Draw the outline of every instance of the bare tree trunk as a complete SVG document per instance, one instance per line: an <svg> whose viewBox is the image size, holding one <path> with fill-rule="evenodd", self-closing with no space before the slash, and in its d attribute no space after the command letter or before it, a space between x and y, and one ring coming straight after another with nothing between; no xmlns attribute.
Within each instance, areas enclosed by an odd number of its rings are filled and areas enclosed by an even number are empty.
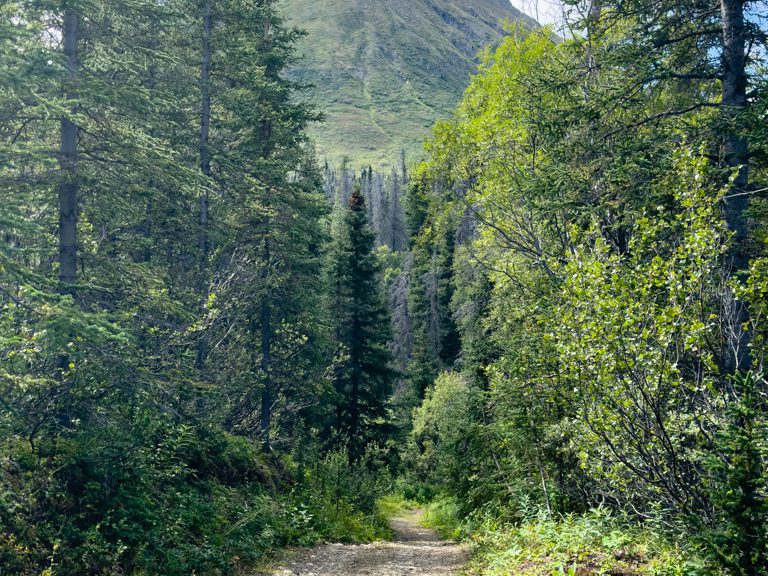
<svg viewBox="0 0 768 576"><path fill-rule="evenodd" d="M203 7L203 37L201 57L201 101L200 134L199 146L200 150L200 166L202 174L207 178L211 175L210 148L211 101L210 80L211 42L212 24L212 0L206 0ZM208 181L199 199L199 256L200 260L199 273L199 290L204 305L208 295L208 286L207 269L209 249L209 200ZM199 370L204 369L208 353L208 339L204 333L199 339L197 349L196 365ZM198 406L198 411L202 412L204 408L202 396L197 400Z"/></svg>
<svg viewBox="0 0 768 576"><path fill-rule="evenodd" d="M77 264L78 185L77 177L78 167L78 128L70 117L62 116L60 123L60 148L59 161L61 177L58 189L59 217L59 278L64 292L70 292L76 280ZM67 65L69 86L67 90L67 99L71 101L76 98L76 84L78 73L78 52L79 14L71 7L65 11L62 38ZM74 107L68 111L74 114Z"/></svg>
<svg viewBox="0 0 768 576"><path fill-rule="evenodd" d="M542 463L539 446L537 444L536 449L536 462L540 477L543 492L545 499L546 506L548 515L551 519L552 515L551 502L546 480L546 475L545 470Z"/></svg>
<svg viewBox="0 0 768 576"><path fill-rule="evenodd" d="M80 16L73 7L67 6L63 16L62 40L67 69L67 78L66 97L70 104L67 114L60 118L60 148L59 152L60 180L58 187L59 221L59 293L64 294L73 294L77 275L78 245L77 239L79 191L78 176L78 141L79 129L70 116L75 114L76 108L74 101L77 97L78 61L78 48L80 21ZM70 403L69 399L71 380L68 375L69 356L66 352L59 355L56 361L57 368L56 377L59 386L58 395L59 408L56 414L56 420L63 427L71 427ZM32 432L30 439L35 436Z"/></svg>
<svg viewBox="0 0 768 576"><path fill-rule="evenodd" d="M204 5L203 28L203 42L201 64L201 118L200 141L200 164L203 175L209 177L211 173L210 152L209 146L210 134L211 111L210 74L211 48L212 18L212 0L206 0ZM208 230L209 212L209 194L207 186L200 198L200 250L203 260L207 259L209 248Z"/></svg>
<svg viewBox="0 0 768 576"><path fill-rule="evenodd" d="M262 446L265 452L271 451L270 438L272 415L273 393L273 385L271 372L272 312L269 291L264 296L261 303L261 358L262 390L260 424L262 439ZM269 271L272 264L271 260L269 230L272 224L267 216L264 229L263 277L266 284L269 275ZM271 155L272 124L270 119L264 119L261 123L262 157L266 159ZM263 26L263 48L265 57L269 49L269 36L272 22L266 17ZM267 72L268 76L271 71L268 66Z"/></svg>
<svg viewBox="0 0 768 576"><path fill-rule="evenodd" d="M729 227L735 234L734 267L737 272L747 268L745 244L748 238L748 229L744 213L747 207L747 196L742 193L746 191L749 177L748 164L748 144L746 139L739 135L733 123L737 116L747 107L746 46L746 36L743 0L721 0L723 39L722 72L722 106L727 125L723 140L725 160L728 166L738 171L733 184L732 193L726 204L726 216Z"/></svg>
<svg viewBox="0 0 768 576"><path fill-rule="evenodd" d="M744 0L721 0L723 43L722 66L722 108L726 128L723 137L723 151L726 165L737 172L725 205L725 215L728 226L734 234L733 245L730 253L732 272L736 273L748 270L748 250L749 230L746 214L748 203L746 192L749 180L748 155L748 144L746 139L738 133L738 128L735 124L740 113L747 107L746 44L746 30L744 16ZM745 330L738 329L738 341L731 345L736 352L733 357L726 360L733 365L728 367L730 372L750 369L751 361L749 350L750 332ZM749 319L745 307L741 306L737 312L739 327L744 326Z"/></svg>
<svg viewBox="0 0 768 576"><path fill-rule="evenodd" d="M271 340L272 336L271 323L271 309L268 295L264 295L261 305L261 370L263 377L260 426L262 437L262 446L267 453L271 450L270 437L272 414L272 402L271 355ZM265 238L264 254L265 280L268 275L267 268L270 264L270 249L269 238Z"/></svg>

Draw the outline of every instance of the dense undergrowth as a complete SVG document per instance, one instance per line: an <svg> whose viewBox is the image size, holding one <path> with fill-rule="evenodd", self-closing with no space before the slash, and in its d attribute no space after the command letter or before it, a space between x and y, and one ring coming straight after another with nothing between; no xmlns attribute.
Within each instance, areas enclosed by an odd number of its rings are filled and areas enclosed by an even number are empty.
<svg viewBox="0 0 768 576"><path fill-rule="evenodd" d="M157 443L123 452L118 446L96 453L80 442L59 440L56 446L38 446L34 452L26 442L4 443L0 469L0 562L3 573L25 576L39 575L42 565L46 576L61 574L205 575L232 574L237 568L261 563L278 549L288 545L311 545L323 540L368 541L388 536L385 520L374 501L385 488L386 476L372 472L366 461L350 467L344 453L333 453L301 465L287 457L267 457L245 439L181 427L165 431Z"/></svg>
<svg viewBox="0 0 768 576"><path fill-rule="evenodd" d="M486 58L453 118L437 125L427 147L431 158L412 172L406 212L412 235L411 310L414 343L409 376L421 404L412 414L411 433L403 458L415 483L437 488L417 490L426 501L439 493L455 497L456 516L464 519L460 533L478 544L477 571L483 574L686 574L768 576L768 386L766 360L765 212L763 194L768 156L759 151L736 163L721 156L734 137L760 151L765 141L765 67L742 69L741 85L754 85L755 100L736 113L721 94L719 61L710 55L728 50L711 36L703 44L699 22L706 21L727 40L729 21L700 3L663 2L618 2L608 8L595 3L572 23L581 33L555 44L546 33L512 36ZM677 75L679 71L710 68L712 77L699 85ZM450 507L433 514L436 524L450 526ZM745 3L722 1L723 11ZM679 38L699 39L683 46Z"/></svg>
<svg viewBox="0 0 768 576"><path fill-rule="evenodd" d="M443 536L471 542L474 554L468 574L491 576L552 576L621 575L678 576L706 573L694 549L686 549L673 542L666 531L657 526L643 525L616 516L606 509L596 509L580 515L568 515L550 518L534 508L519 521L505 519L503 510L486 509L464 517L459 502L451 498L441 498L429 504L424 524L439 531Z"/></svg>

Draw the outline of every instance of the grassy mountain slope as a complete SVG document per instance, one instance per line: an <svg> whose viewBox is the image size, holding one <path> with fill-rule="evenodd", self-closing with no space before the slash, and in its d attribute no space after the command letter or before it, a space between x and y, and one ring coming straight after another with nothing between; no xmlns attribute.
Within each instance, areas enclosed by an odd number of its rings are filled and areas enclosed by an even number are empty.
<svg viewBox="0 0 768 576"><path fill-rule="evenodd" d="M321 159L337 162L347 155L355 166L366 164L382 166L397 160L402 148L411 159L419 155L420 143L437 118L448 116L459 100L477 63L476 56L482 47L502 37L504 20L533 22L511 6L508 0L283 0L283 9L290 22L306 30L308 34L301 42L300 51L305 59L291 71L292 78L315 85L312 96L327 117L325 123L312 130Z"/></svg>

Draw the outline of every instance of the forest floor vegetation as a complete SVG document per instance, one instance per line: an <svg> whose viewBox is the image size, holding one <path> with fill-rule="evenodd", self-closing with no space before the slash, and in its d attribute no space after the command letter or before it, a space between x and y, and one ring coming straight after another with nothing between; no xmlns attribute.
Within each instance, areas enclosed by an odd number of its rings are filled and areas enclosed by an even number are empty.
<svg viewBox="0 0 768 576"><path fill-rule="evenodd" d="M448 498L434 501L427 508L422 523L441 534L472 545L472 559L466 575L471 576L505 576L511 574L518 576L558 576L623 575L676 576L700 574L702 567L691 553L671 541L668 536L650 526L639 526L613 516L605 509L596 509L584 514L550 518L545 514L533 514L518 522L510 522L499 519L499 511L486 510L463 519L459 515L460 508L455 500Z"/></svg>

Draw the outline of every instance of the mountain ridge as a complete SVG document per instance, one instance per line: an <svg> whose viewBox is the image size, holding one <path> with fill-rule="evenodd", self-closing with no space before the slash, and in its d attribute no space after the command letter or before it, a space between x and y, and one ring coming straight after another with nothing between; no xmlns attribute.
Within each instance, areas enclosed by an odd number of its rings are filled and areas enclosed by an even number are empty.
<svg viewBox="0 0 768 576"><path fill-rule="evenodd" d="M384 167L399 162L401 149L411 160L419 156L423 139L438 118L449 117L461 97L478 62L477 55L486 45L497 43L504 35L504 20L535 27L535 22L518 11L506 0L294 0L283 0L282 8L290 23L308 32L298 45L303 59L289 71L289 76L296 81L313 85L311 96L320 111L326 113L326 121L312 128L312 135L317 145L319 158L337 164L348 158L353 166L369 165Z"/></svg>

